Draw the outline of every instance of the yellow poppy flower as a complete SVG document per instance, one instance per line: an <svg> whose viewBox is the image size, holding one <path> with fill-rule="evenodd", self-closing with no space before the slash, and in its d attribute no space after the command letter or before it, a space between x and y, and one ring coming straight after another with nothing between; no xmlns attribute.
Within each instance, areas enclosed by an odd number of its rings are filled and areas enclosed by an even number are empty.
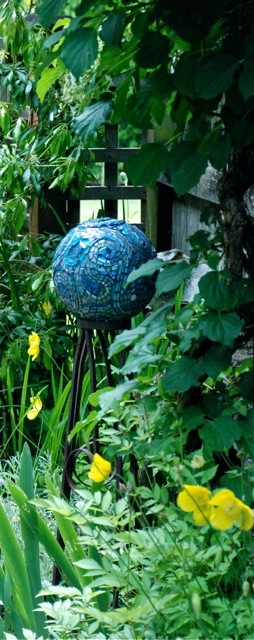
<svg viewBox="0 0 254 640"><path fill-rule="evenodd" d="M42 407L42 402L40 398L41 397L31 397L30 400L32 407L28 412L27 414L27 418L30 420L34 420L37 416L40 411L41 411Z"/></svg>
<svg viewBox="0 0 254 640"><path fill-rule="evenodd" d="M34 361L39 354L40 350L40 338L37 333L33 332L32 332L29 337L28 339L29 341L29 348L27 351L30 356L32 356L32 361Z"/></svg>
<svg viewBox="0 0 254 640"><path fill-rule="evenodd" d="M93 457L93 459L90 470L88 474L88 478L97 483L104 481L110 474L111 472L111 464L97 453L95 453Z"/></svg>
<svg viewBox="0 0 254 640"><path fill-rule="evenodd" d="M212 508L210 518L210 523L216 528L220 530L226 530L230 528L236 520L242 529L247 530L253 526L253 514L250 508L235 496L233 492L227 489L222 489L216 493L216 495L211 499L210 503Z"/></svg>
<svg viewBox="0 0 254 640"><path fill-rule="evenodd" d="M177 504L183 511L188 512L192 512L193 517L194 521L197 525L201 526L205 524L209 521L211 511L210 500L211 492L207 489L198 485L183 485L184 489L185 490L181 491L177 498Z"/></svg>
<svg viewBox="0 0 254 640"><path fill-rule="evenodd" d="M53 307L50 301L48 299L47 303L46 300L42 305L43 310L45 314L47 317L52 313L53 309Z"/></svg>

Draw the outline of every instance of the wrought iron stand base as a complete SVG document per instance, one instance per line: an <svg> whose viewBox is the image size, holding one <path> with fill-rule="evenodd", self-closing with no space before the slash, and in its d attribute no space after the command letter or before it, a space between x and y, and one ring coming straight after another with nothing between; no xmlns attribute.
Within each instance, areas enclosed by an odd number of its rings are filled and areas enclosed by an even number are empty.
<svg viewBox="0 0 254 640"><path fill-rule="evenodd" d="M94 322L81 319L77 319L77 326L79 330L79 335L74 358L69 411L66 434L61 490L64 497L69 500L72 492L76 486L73 479L75 472L75 462L82 448L76 448L77 440L75 436L69 442L69 436L79 418L80 405L85 359L87 358L90 375L90 385L91 393L95 392L97 388L96 369L96 363L93 344L94 332L96 332L104 362L107 381L108 386L114 386L114 379L111 372L108 354L108 336L110 335L113 339L117 331L130 328L130 321L112 322ZM100 446L99 439L99 430L97 425L93 430L92 439L92 454L99 453ZM53 584L58 584L61 578L58 568L54 566L53 579ZM119 457L116 461L116 475L119 479L122 474L121 466L122 462ZM57 533L57 540L64 549L64 542L59 531Z"/></svg>

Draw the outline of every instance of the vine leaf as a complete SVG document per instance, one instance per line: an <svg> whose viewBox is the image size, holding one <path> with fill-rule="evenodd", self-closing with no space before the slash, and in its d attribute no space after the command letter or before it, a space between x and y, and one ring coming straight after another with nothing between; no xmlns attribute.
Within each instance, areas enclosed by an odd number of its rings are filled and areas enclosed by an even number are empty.
<svg viewBox="0 0 254 640"><path fill-rule="evenodd" d="M186 391L193 386L199 386L200 383L199 380L203 373L202 363L191 358L187 356L183 356L183 357L174 363L170 364L167 371L162 380L162 384L164 391L169 392L176 392L182 393Z"/></svg>
<svg viewBox="0 0 254 640"><path fill-rule="evenodd" d="M134 185L150 184L156 181L159 177L160 173L164 170L167 163L168 156L168 152L164 144L160 143L147 143L141 147L140 151L134 154L132 154L126 163L126 172L129 178Z"/></svg>
<svg viewBox="0 0 254 640"><path fill-rule="evenodd" d="M210 310L207 314L200 318L198 326L202 334L214 342L218 342L224 345L232 345L235 339L239 334L245 322L235 313L222 313Z"/></svg>
<svg viewBox="0 0 254 640"><path fill-rule="evenodd" d="M109 100L101 100L90 105L85 108L81 114L73 119L73 123L74 129L81 139L85 140L96 132L99 126L109 119L112 109L112 102Z"/></svg>
<svg viewBox="0 0 254 640"><path fill-rule="evenodd" d="M202 439L205 443L207 447L214 451L223 451L225 447L230 448L235 440L239 440L242 434L241 427L238 421L232 419L228 417L223 416L219 416L211 422L206 424L199 430L199 434Z"/></svg>
<svg viewBox="0 0 254 640"><path fill-rule="evenodd" d="M43 2L39 5L37 11L41 22L46 28L53 24L61 9L64 3L64 0L43 0Z"/></svg>
<svg viewBox="0 0 254 640"><path fill-rule="evenodd" d="M77 80L81 77L80 76L92 66L96 59L98 54L98 41L96 33L93 29L85 28L81 27L70 33L65 39L60 50L60 55L61 59Z"/></svg>
<svg viewBox="0 0 254 640"><path fill-rule="evenodd" d="M183 281L191 275L192 269L191 265L184 261L174 264L169 264L164 267L160 272L157 279L156 284L156 291L157 295L161 295L163 293L175 290L181 285Z"/></svg>

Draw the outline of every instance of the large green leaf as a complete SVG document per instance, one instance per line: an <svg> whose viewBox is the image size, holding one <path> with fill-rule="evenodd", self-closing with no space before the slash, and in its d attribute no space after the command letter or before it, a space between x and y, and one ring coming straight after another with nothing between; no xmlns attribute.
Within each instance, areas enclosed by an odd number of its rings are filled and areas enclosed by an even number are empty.
<svg viewBox="0 0 254 640"><path fill-rule="evenodd" d="M196 94L196 90L195 79L198 67L197 64L197 56L192 54L188 53L182 56L176 66L174 77L176 87L178 91L182 94L191 98L195 98Z"/></svg>
<svg viewBox="0 0 254 640"><path fill-rule="evenodd" d="M169 49L170 41L168 37L162 34L158 31L147 31L144 36L140 41L138 50L136 56L136 61L139 66L147 69L153 69L162 64L164 64L165 60L167 57Z"/></svg>
<svg viewBox="0 0 254 640"><path fill-rule="evenodd" d="M176 391L180 393L187 391L190 387L195 386L199 386L199 379L203 373L203 369L201 363L187 356L183 356L177 361L169 366L162 380L162 384L164 391L171 393Z"/></svg>
<svg viewBox="0 0 254 640"><path fill-rule="evenodd" d="M189 277L192 271L191 265L184 261L182 261L175 264L167 264L160 272L157 279L156 284L156 291L157 295L177 289L182 283L185 279Z"/></svg>
<svg viewBox="0 0 254 640"><path fill-rule="evenodd" d="M227 346L223 346L220 344L215 344L210 347L206 353L203 358L203 365L204 369L209 376L214 379L218 377L220 373L224 371L231 365L232 349Z"/></svg>
<svg viewBox="0 0 254 640"><path fill-rule="evenodd" d="M4 559L5 571L9 577L14 601L24 626L25 627L36 631L36 623L33 609L33 605L26 565L19 543L10 524L7 516L1 503L0 504L0 548Z"/></svg>
<svg viewBox="0 0 254 640"><path fill-rule="evenodd" d="M231 149L231 142L229 134L225 134L225 132L219 127L215 128L206 135L201 142L199 146L200 150L207 152L209 160L213 167L218 170L225 166L228 160Z"/></svg>
<svg viewBox="0 0 254 640"><path fill-rule="evenodd" d="M244 62L243 69L238 81L239 87L242 94L245 100L254 95L254 61L253 56L247 57Z"/></svg>
<svg viewBox="0 0 254 640"><path fill-rule="evenodd" d="M127 330L129 329L123 331L116 336L113 343L109 348L109 355L110 357L121 351L129 346L139 338L146 333L146 329L143 325L139 325L133 329Z"/></svg>
<svg viewBox="0 0 254 640"><path fill-rule="evenodd" d="M172 184L176 192L180 195L187 193L192 187L196 186L201 176L204 174L207 167L207 154L198 151L194 142L183 140L172 147L168 155L168 164L170 171Z"/></svg>
<svg viewBox="0 0 254 640"><path fill-rule="evenodd" d="M253 394L254 386L254 371L252 370L247 372L246 372L242 375L240 380L238 384L239 384L240 393L241 393L243 397L251 402L253 402L253 398L254 392Z"/></svg>
<svg viewBox="0 0 254 640"><path fill-rule="evenodd" d="M236 313L232 312L232 313L209 311L207 314L200 318L198 326L202 334L207 337L212 341L221 343L225 345L232 345L235 339L239 335L244 323Z"/></svg>
<svg viewBox="0 0 254 640"><path fill-rule="evenodd" d="M101 31L100 35L105 44L110 45L117 45L121 39L124 27L125 15L124 11L121 8L118 12L112 13L102 22Z"/></svg>
<svg viewBox="0 0 254 640"><path fill-rule="evenodd" d="M230 86L232 82L236 68L237 62L233 56L216 53L200 61L199 67L196 79L196 87L198 95L202 98L207 99L213 98L226 91Z"/></svg>
<svg viewBox="0 0 254 640"><path fill-rule="evenodd" d="M99 397L99 402L103 412L109 411L113 406L115 402L120 402L125 394L130 392L138 387L138 382L135 380L128 380L118 385L111 391L102 392Z"/></svg>
<svg viewBox="0 0 254 640"><path fill-rule="evenodd" d="M60 56L65 65L77 79L86 71L91 68L97 57L98 53L98 38L95 30L88 28L78 28L77 30L68 34L63 43L60 50Z"/></svg>
<svg viewBox="0 0 254 640"><path fill-rule="evenodd" d="M236 304L237 298L234 292L225 282L222 275L216 271L211 271L202 276L199 282L199 288L201 295L206 301L207 305L212 309L216 309L222 311L228 311L234 309Z"/></svg>
<svg viewBox="0 0 254 640"><path fill-rule="evenodd" d="M64 0L44 0L38 5L37 12L40 20L42 24L46 27L52 25L55 21L64 3Z"/></svg>
<svg viewBox="0 0 254 640"><path fill-rule="evenodd" d="M141 265L138 269L133 270L129 275L126 281L127 285L136 280L140 277L143 276L149 276L153 275L162 268L165 263L164 261L158 258L154 258Z"/></svg>
<svg viewBox="0 0 254 640"><path fill-rule="evenodd" d="M64 72L63 65L57 64L57 66L52 68L48 68L44 69L40 78L37 84L36 90L38 97L42 102L46 94L55 81L59 79Z"/></svg>
<svg viewBox="0 0 254 640"><path fill-rule="evenodd" d="M112 110L112 104L111 100L102 100L92 104L85 108L81 115L73 119L73 125L76 132L82 140L86 140L90 136L96 133L99 126L108 120Z"/></svg>
<svg viewBox="0 0 254 640"><path fill-rule="evenodd" d="M31 506L30 511L34 526L33 531L28 525L20 511L20 517L22 536L24 547L24 554L28 575L35 614L38 635L40 634L44 635L45 621L45 615L43 611L37 609L38 604L43 601L42 597L38 595L42 587L41 579L40 562L39 537L38 536L36 514L35 509ZM31 454L28 444L26 442L22 450L19 483L21 488L30 500L34 498L34 489L33 466Z"/></svg>
<svg viewBox="0 0 254 640"><path fill-rule="evenodd" d="M239 440L241 436L241 427L239 422L228 417L220 416L212 421L213 422L208 423L203 427L199 430L199 434L202 439L207 447L214 451L222 451L226 448L230 448L233 444L235 440Z"/></svg>
<svg viewBox="0 0 254 640"><path fill-rule="evenodd" d="M135 185L140 185L153 183L158 179L161 172L166 169L168 157L168 153L164 144L158 143L149 143L142 146L139 152L132 155L130 157L126 163L126 172L131 182Z"/></svg>
<svg viewBox="0 0 254 640"><path fill-rule="evenodd" d="M41 544L45 547L46 552L59 568L69 584L77 588L81 589L81 584L75 571L67 556L43 519L35 510L34 506L31 504L26 495L21 489L10 482L8 482L8 488L14 501L17 505L24 520L33 533L37 533Z"/></svg>

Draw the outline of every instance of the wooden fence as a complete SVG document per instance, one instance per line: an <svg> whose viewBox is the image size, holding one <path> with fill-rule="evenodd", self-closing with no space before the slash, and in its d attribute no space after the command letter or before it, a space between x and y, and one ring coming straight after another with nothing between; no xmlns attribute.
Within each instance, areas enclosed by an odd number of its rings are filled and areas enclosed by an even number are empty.
<svg viewBox="0 0 254 640"><path fill-rule="evenodd" d="M210 202L217 202L216 187L216 173L210 166L198 185L194 188L184 197L177 197L170 183L170 177L164 174L160 176L155 189L148 188L142 185L136 187L132 185L119 184L119 164L124 164L131 154L136 153L140 148L123 148L118 146L118 126L105 125L105 148L93 148L94 163L104 163L104 184L88 184L83 194L77 199L68 194L64 194L58 189L50 190L45 188L43 195L45 207L37 201L32 209L30 219L30 232L36 235L47 232L63 234L71 228L80 222L80 201L103 201L103 208L107 216L117 218L118 202L130 200L140 200L140 222L136 225L143 230L150 239L159 252L175 248L187 253L189 248L188 237L198 229L205 227L200 222L200 214L203 208ZM152 130L144 133L143 141L152 142L154 138ZM88 154L84 157L90 162L90 158Z"/></svg>

